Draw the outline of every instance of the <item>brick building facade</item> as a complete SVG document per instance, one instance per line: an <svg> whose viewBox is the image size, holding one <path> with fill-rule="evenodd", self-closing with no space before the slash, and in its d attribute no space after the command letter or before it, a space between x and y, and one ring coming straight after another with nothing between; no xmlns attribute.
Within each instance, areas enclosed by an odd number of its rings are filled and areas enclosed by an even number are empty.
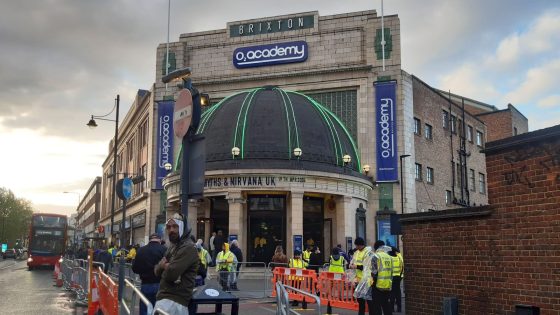
<svg viewBox="0 0 560 315"><path fill-rule="evenodd" d="M485 151L487 158L489 206L448 210L429 213L406 214L402 216L406 276L407 310L410 314L441 314L442 302L445 297L458 297L460 314L512 314L518 304L539 307L541 314L560 314L560 125L510 138L488 143Z"/></svg>

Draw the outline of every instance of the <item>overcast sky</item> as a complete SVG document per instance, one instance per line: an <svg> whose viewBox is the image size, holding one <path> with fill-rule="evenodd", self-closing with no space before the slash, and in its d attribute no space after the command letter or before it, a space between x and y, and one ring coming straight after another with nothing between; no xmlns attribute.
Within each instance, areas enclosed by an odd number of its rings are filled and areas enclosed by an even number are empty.
<svg viewBox="0 0 560 315"><path fill-rule="evenodd" d="M0 185L13 190L17 196L31 199L37 211L49 211L68 214L77 206L78 194L62 194L67 190L83 195L95 177L101 175L101 164L108 151L108 142L114 132L114 125L109 122L98 122L100 126L93 131L84 126L91 114L101 115L111 111L116 93L121 95L121 118L131 104L137 89L149 89L155 78L156 46L167 39L167 0L74 0L60 1L52 0L18 1L0 0ZM560 1L496 0L385 0L384 5L385 14L398 14L401 22L402 68L434 86L505 109L510 102L529 118L529 129L534 130L560 124ZM181 33L225 28L227 22L317 10L323 15L375 9L380 13L380 1L288 0L277 1L259 0L208 0L202 1L172 0L170 40L177 41Z"/></svg>

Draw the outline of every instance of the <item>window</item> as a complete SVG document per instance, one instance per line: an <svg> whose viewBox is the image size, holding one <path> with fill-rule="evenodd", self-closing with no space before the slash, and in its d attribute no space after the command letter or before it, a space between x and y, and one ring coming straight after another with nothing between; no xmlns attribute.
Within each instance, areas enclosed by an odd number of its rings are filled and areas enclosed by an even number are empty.
<svg viewBox="0 0 560 315"><path fill-rule="evenodd" d="M457 133L457 120L456 116L452 115L451 116L451 132L453 133Z"/></svg>
<svg viewBox="0 0 560 315"><path fill-rule="evenodd" d="M434 183L434 170L433 168L427 167L427 183L432 184Z"/></svg>
<svg viewBox="0 0 560 315"><path fill-rule="evenodd" d="M139 147L143 148L144 147L147 145L148 129L148 122L147 120L143 122L139 128L139 143L140 141Z"/></svg>
<svg viewBox="0 0 560 315"><path fill-rule="evenodd" d="M516 127L514 127L514 136L518 135L518 131Z"/></svg>
<svg viewBox="0 0 560 315"><path fill-rule="evenodd" d="M335 114L342 121L344 125L355 140L357 139L357 115L358 117L357 108L357 90L345 90L341 91L313 93L306 94Z"/></svg>
<svg viewBox="0 0 560 315"><path fill-rule="evenodd" d="M467 136L467 140L472 143L473 141L473 128L472 126L468 126Z"/></svg>
<svg viewBox="0 0 560 315"><path fill-rule="evenodd" d="M433 140L432 130L432 126L428 124L425 124L425 138L429 140Z"/></svg>
<svg viewBox="0 0 560 315"><path fill-rule="evenodd" d="M485 174L479 173L479 191L481 194L485 194L486 190Z"/></svg>
<svg viewBox="0 0 560 315"><path fill-rule="evenodd" d="M449 115L447 111L443 110L442 113L442 125L444 129L447 129L449 125Z"/></svg>
<svg viewBox="0 0 560 315"><path fill-rule="evenodd" d="M475 171L472 169L470 169L470 176L469 174L470 180L470 186L471 191L475 191L476 190L475 175Z"/></svg>
<svg viewBox="0 0 560 315"><path fill-rule="evenodd" d="M422 181L422 165L417 163L415 165L415 179L419 181Z"/></svg>
<svg viewBox="0 0 560 315"><path fill-rule="evenodd" d="M447 190L446 189L445 200L446 205L450 205L452 202L452 200L451 191Z"/></svg>
<svg viewBox="0 0 560 315"><path fill-rule="evenodd" d="M483 145L483 133L479 131L476 131L476 142L478 146L482 147Z"/></svg>
<svg viewBox="0 0 560 315"><path fill-rule="evenodd" d="M414 118L414 134L419 135L421 134L421 123L420 119Z"/></svg>

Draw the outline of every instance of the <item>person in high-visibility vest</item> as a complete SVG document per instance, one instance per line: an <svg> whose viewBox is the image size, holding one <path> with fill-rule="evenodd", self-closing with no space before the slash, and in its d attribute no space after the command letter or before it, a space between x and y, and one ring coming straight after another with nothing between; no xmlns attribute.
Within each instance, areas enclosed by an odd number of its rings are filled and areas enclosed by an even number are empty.
<svg viewBox="0 0 560 315"><path fill-rule="evenodd" d="M313 250L313 246L308 244L306 249L303 252L303 260L305 264L306 269L309 264L310 257Z"/></svg>
<svg viewBox="0 0 560 315"><path fill-rule="evenodd" d="M196 246L200 262L199 263L199 267L197 271L197 274L195 278L195 286L201 286L205 284L205 280L207 277L207 272L209 264L212 263L212 259L210 255L206 249L202 246L202 244L197 243Z"/></svg>
<svg viewBox="0 0 560 315"><path fill-rule="evenodd" d="M289 260L289 266L290 268L301 269L306 269L306 263L302 260L301 255L302 254L300 250L296 249L297 250L294 250L293 258ZM303 280L302 277L297 277L291 276L290 275L289 280L295 280L295 283L290 284L298 289L300 285L300 281ZM292 306L296 306L298 305L298 301L293 300L295 301L292 302Z"/></svg>
<svg viewBox="0 0 560 315"><path fill-rule="evenodd" d="M229 285L230 283L229 279L234 276L234 272L237 261L235 256L229 249L229 244L225 241L222 246L222 251L217 254L216 261L216 269L219 273L219 281L224 291L230 291Z"/></svg>
<svg viewBox="0 0 560 315"><path fill-rule="evenodd" d="M340 250L338 247L334 247L332 251L332 255L330 256L329 267L328 271L330 272L339 273L344 273L345 271L346 260L345 259L341 254L340 256Z"/></svg>
<svg viewBox="0 0 560 315"><path fill-rule="evenodd" d="M362 279L365 259L367 258L368 251L365 246L365 241L362 237L357 237L354 242L356 249L353 254L351 262L349 265L349 269L355 269L356 274L355 281L358 284ZM356 296L358 303L358 315L365 315L366 301L367 301L369 309L372 309L371 300L371 294L369 294L369 288L368 291L365 295ZM367 287L371 286L371 283L367 283Z"/></svg>
<svg viewBox="0 0 560 315"><path fill-rule="evenodd" d="M392 259L393 264L391 297L390 298L392 309L395 304L397 307L397 312L401 312L402 308L402 303L401 290L400 285L404 268L403 262L402 260L402 256L399 256L400 253L397 247L391 247L392 250L389 253Z"/></svg>
<svg viewBox="0 0 560 315"><path fill-rule="evenodd" d="M383 311L383 315L392 314L393 310L393 307L390 301L390 297L392 288L393 270L393 258L387 254L392 249L387 246L386 247L384 241L379 240L374 243L374 254L371 263L371 271L374 282L372 290L372 298L373 314L381 314Z"/></svg>

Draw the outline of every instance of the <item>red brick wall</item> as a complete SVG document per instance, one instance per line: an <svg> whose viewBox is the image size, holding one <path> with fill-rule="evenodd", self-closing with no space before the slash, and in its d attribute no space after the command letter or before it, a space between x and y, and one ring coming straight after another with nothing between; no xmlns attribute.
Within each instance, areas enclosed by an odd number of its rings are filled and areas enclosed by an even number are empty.
<svg viewBox="0 0 560 315"><path fill-rule="evenodd" d="M460 314L512 314L516 304L534 305L541 308L541 314L560 314L560 136L555 140L534 142L529 145L513 147L500 152L487 154L488 187L491 214L483 216L454 218L420 221L410 217L409 221L403 216L403 237L406 275L405 282L407 314L441 314L443 297L458 296Z"/></svg>
<svg viewBox="0 0 560 315"><path fill-rule="evenodd" d="M482 115L476 116L486 124L487 130L486 141L489 142L498 140L513 136L512 117L511 111L507 110L505 111L499 111L489 114Z"/></svg>

